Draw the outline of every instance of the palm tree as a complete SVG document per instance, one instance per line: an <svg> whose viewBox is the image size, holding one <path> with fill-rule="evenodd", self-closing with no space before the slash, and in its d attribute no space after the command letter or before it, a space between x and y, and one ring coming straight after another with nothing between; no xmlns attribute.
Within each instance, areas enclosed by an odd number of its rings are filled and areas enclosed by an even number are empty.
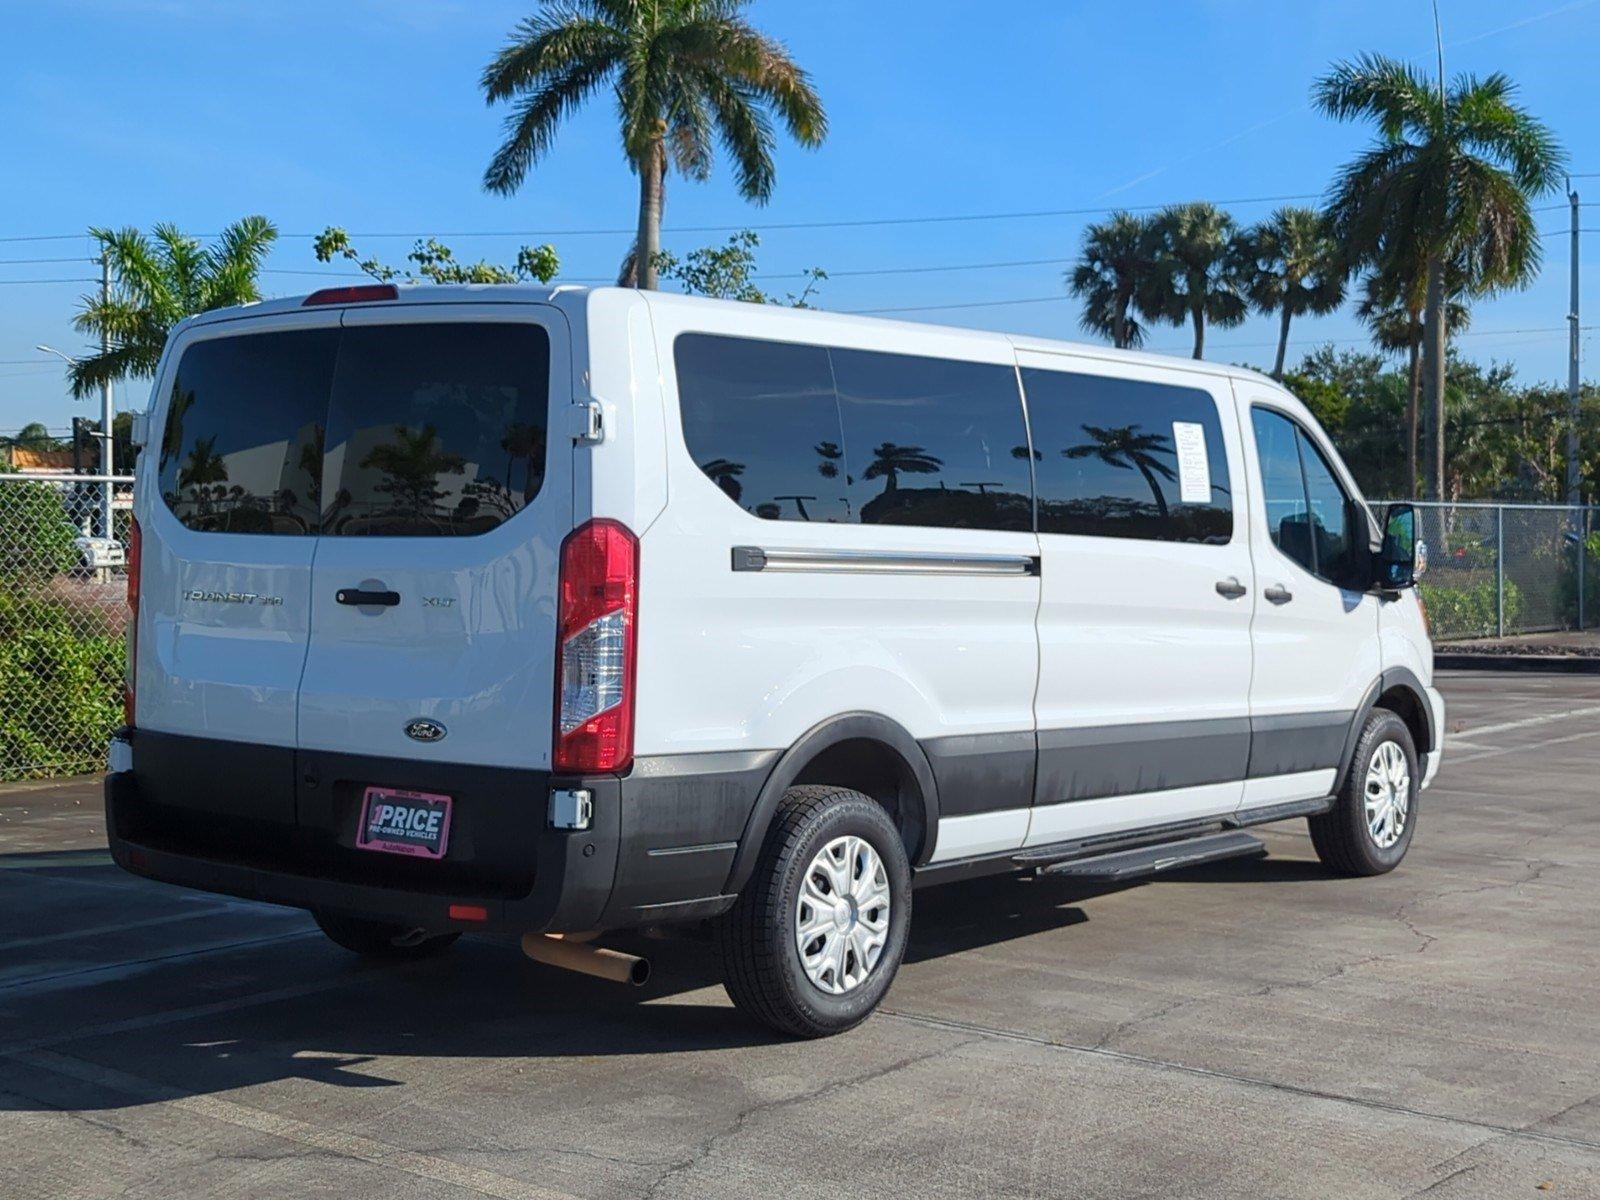
<svg viewBox="0 0 1600 1200"><path fill-rule="evenodd" d="M1085 302L1079 324L1087 331L1109 338L1116 348L1135 348L1143 344L1145 331L1138 318L1137 297L1151 270L1154 248L1151 221L1120 210L1102 222L1089 225L1083 234L1081 260L1067 275L1069 290Z"/></svg>
<svg viewBox="0 0 1600 1200"><path fill-rule="evenodd" d="M1424 330L1423 313L1425 288L1420 281L1374 271L1363 280L1363 297L1356 309L1357 316L1370 330L1375 344L1384 351L1406 354L1408 369L1407 408L1407 496L1418 493L1421 374L1421 352ZM1471 310L1456 298L1461 288L1446 286L1451 298L1446 306L1446 325L1450 337L1465 330L1470 324ZM1460 281L1447 275L1447 284Z"/></svg>
<svg viewBox="0 0 1600 1200"><path fill-rule="evenodd" d="M885 478L884 495L897 491L899 473L930 474L939 472L944 464L942 459L927 452L924 447L886 442L874 447L872 460L863 473L863 479Z"/></svg>
<svg viewBox="0 0 1600 1200"><path fill-rule="evenodd" d="M1167 502L1156 476L1172 481L1176 476L1171 467L1154 455L1158 453L1170 456L1173 452L1170 439L1164 435L1152 433L1139 433L1140 425L1134 424L1129 426L1108 428L1086 425L1080 426L1093 441L1064 449L1061 454L1070 459L1093 457L1107 465L1119 469L1136 469L1142 474L1151 490L1159 515L1164 522L1168 515Z"/></svg>
<svg viewBox="0 0 1600 1200"><path fill-rule="evenodd" d="M257 275L278 231L264 216L250 216L230 224L209 248L166 223L154 227L149 238L136 229L90 229L110 267L114 284L109 297L84 296L73 324L78 331L109 343L109 350L77 359L68 372L74 396L82 398L104 385L130 377L153 376L170 329L181 320L196 313L258 300Z"/></svg>
<svg viewBox="0 0 1600 1200"><path fill-rule="evenodd" d="M1203 359L1206 325L1228 328L1243 322L1248 308L1238 279L1237 228L1232 218L1208 202L1195 202L1168 207L1156 215L1153 222L1154 261L1147 283L1138 299L1139 308L1152 317L1179 326L1188 321L1194 328L1193 358Z"/></svg>
<svg viewBox="0 0 1600 1200"><path fill-rule="evenodd" d="M519 23L506 46L485 69L481 81L488 103L519 99L506 124L507 138L486 169L483 186L502 195L516 192L532 166L550 150L559 124L600 88L609 87L617 101L624 155L641 182L634 270L640 287L657 287L662 187L669 164L691 179L706 180L713 162L713 138L719 139L731 157L739 190L746 199L765 204L774 186L774 115L802 146L819 146L827 131L824 110L808 76L779 43L755 29L742 14L748 0L545 0L543 11Z"/></svg>
<svg viewBox="0 0 1600 1200"><path fill-rule="evenodd" d="M1340 240L1365 261L1424 279L1422 375L1429 416L1429 496L1441 499L1444 485L1444 405L1446 358L1447 264L1460 263L1475 293L1525 285L1536 273L1542 256L1529 200L1556 187L1566 157L1549 129L1512 101L1515 87L1503 74L1458 77L1447 89L1441 77L1437 89L1409 65L1376 54L1339 64L1313 86L1313 99L1325 114L1341 120L1369 118L1379 126L1378 142L1340 171L1329 202Z"/></svg>
<svg viewBox="0 0 1600 1200"><path fill-rule="evenodd" d="M1238 242L1244 283L1250 301L1261 313L1279 316L1279 336L1273 378L1283 378L1291 321L1298 316L1331 314L1343 303L1348 272L1343 252L1325 215L1311 208L1288 206L1278 209L1269 219L1250 229Z"/></svg>

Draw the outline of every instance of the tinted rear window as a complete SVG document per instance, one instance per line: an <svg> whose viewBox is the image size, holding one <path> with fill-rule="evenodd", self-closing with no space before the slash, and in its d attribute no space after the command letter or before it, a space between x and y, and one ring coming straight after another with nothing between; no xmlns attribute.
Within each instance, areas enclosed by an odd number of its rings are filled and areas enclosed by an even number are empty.
<svg viewBox="0 0 1600 1200"><path fill-rule="evenodd" d="M484 533L518 512L536 496L544 476L548 409L549 340L541 326L509 323L386 326L245 335L199 343L187 350L179 365L163 439L160 467L161 490L175 514L192 529L225 532L390 536L445 536Z"/></svg>
<svg viewBox="0 0 1600 1200"><path fill-rule="evenodd" d="M322 431L339 338L338 330L308 330L208 340L193 344L183 355L172 390L159 458L159 486L166 503L186 526L202 531L295 534L315 533L319 522Z"/></svg>
<svg viewBox="0 0 1600 1200"><path fill-rule="evenodd" d="M686 444L697 465L733 501L760 518L773 519L1018 530L1031 528L1031 493L1024 418L1014 370L1009 366L687 333L674 344Z"/></svg>
<svg viewBox="0 0 1600 1200"><path fill-rule="evenodd" d="M1039 532L1219 544L1230 542L1233 527L1231 483L1217 404L1208 392L1193 388L1040 369L1022 371L1035 453Z"/></svg>

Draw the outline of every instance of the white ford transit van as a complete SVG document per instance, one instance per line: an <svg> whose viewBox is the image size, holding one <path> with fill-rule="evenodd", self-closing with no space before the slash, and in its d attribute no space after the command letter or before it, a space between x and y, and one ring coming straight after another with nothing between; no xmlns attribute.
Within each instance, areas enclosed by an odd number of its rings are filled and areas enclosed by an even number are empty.
<svg viewBox="0 0 1600 1200"><path fill-rule="evenodd" d="M1059 872L1108 881L1263 849L1242 827L1303 816L1329 869L1358 876L1391 870L1406 853L1443 743L1443 710L1414 579L1418 549L1408 506L1374 522L1326 436L1302 405L1271 380L1236 368L986 333L610 288L355 287L202 315L175 329L160 367L138 468L128 726L113 744L106 793L114 859L140 876L309 909L334 941L369 955L427 954L470 929L519 933L532 955L608 971L590 937L547 938L711 921L734 1003L781 1031L814 1036L853 1026L884 996L905 951L915 885L1006 871Z"/></svg>

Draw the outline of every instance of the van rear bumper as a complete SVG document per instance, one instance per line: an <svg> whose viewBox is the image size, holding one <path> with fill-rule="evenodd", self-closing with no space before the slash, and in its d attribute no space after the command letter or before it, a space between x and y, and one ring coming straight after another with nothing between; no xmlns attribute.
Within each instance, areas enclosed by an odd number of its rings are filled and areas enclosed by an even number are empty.
<svg viewBox="0 0 1600 1200"><path fill-rule="evenodd" d="M726 910L735 897L722 894L728 866L769 762L716 762L725 756L695 756L697 771L671 760L640 760L628 777L552 777L548 772L336 756L143 731L125 731L115 748L104 787L110 848L115 863L138 876L240 898L391 922L432 931L576 932L695 920ZM355 795L364 783L431 789L457 798L450 851L438 864L354 849ZM592 796L593 818L587 830L554 829L547 824L550 788L586 788ZM483 920L451 917L452 905L482 910Z"/></svg>

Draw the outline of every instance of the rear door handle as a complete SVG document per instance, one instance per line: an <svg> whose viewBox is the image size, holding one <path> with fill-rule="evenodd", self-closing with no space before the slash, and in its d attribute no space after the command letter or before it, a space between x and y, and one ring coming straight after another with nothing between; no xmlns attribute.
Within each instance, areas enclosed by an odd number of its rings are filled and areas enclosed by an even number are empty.
<svg viewBox="0 0 1600 1200"><path fill-rule="evenodd" d="M335 599L341 604L356 606L373 606L390 607L399 605L401 598L398 592L392 591L366 590L358 588L339 589Z"/></svg>
<svg viewBox="0 0 1600 1200"><path fill-rule="evenodd" d="M1223 597L1231 600L1240 598L1246 594L1247 588L1235 577L1231 577L1218 581L1215 585L1216 592Z"/></svg>
<svg viewBox="0 0 1600 1200"><path fill-rule="evenodd" d="M1293 594L1282 585L1278 584L1266 588L1263 594L1268 601L1277 605L1288 603L1293 599Z"/></svg>

